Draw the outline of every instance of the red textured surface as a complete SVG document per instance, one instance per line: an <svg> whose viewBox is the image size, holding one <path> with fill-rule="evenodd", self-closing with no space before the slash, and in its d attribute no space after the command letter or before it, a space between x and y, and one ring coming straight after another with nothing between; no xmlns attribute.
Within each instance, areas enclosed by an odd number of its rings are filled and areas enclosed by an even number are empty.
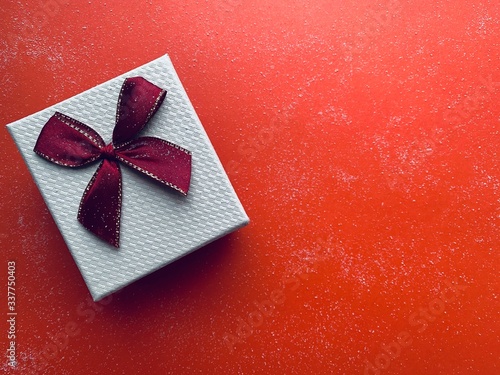
<svg viewBox="0 0 500 375"><path fill-rule="evenodd" d="M308 1L218 0L214 2L192 1L40 1L7 2L0 10L1 59L0 164L0 296L0 341L2 353L7 353L7 261L16 261L16 337L18 369L9 369L5 355L1 363L8 374L274 374L498 374L500 370L498 275L500 174L497 154L500 144L500 5L497 1L321 0ZM29 173L4 125L72 96L164 54L169 53L191 99L251 219L251 225L127 287L104 305L90 303L89 293Z"/></svg>

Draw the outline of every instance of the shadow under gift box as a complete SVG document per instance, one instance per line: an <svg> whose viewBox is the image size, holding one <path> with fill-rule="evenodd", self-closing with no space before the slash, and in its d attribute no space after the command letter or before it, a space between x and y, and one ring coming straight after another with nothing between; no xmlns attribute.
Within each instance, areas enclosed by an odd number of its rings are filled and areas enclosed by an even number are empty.
<svg viewBox="0 0 500 375"><path fill-rule="evenodd" d="M151 273L185 255L248 224L249 220L187 95L168 56L166 55L55 105L8 125L8 130L15 141L95 301L100 299ZM118 250L86 230L77 220L78 209L83 192L96 170L96 164L78 168L65 168L49 162L34 153L33 149L43 126L56 111L63 113L91 127L101 135L106 143L110 142L115 120L118 97L124 78L140 76L168 92L166 98L156 114L152 117L140 135L157 137L173 143L190 151L192 155L191 183L188 195L184 196L121 164L122 182L122 206L120 232L120 246Z"/></svg>

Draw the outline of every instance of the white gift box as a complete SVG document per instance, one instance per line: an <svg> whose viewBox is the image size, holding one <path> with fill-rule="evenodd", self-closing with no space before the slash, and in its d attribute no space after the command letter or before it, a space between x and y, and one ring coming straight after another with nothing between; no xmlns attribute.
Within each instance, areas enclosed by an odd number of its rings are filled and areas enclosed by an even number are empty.
<svg viewBox="0 0 500 375"><path fill-rule="evenodd" d="M95 301L110 294L191 252L247 224L249 220L229 180L207 135L194 110L168 56L160 58L62 102L8 125L8 130L15 141ZM99 163L80 168L65 168L49 162L36 154L33 149L42 128L52 115L58 111L86 124L96 130L106 142L110 143L114 125L119 92L125 78L141 76L161 88L167 90L166 99L140 135L163 138L192 152L192 169L190 190L187 196L182 196L121 164L123 191L120 233L120 248L116 249L86 230L77 220L78 209L82 195Z"/></svg>

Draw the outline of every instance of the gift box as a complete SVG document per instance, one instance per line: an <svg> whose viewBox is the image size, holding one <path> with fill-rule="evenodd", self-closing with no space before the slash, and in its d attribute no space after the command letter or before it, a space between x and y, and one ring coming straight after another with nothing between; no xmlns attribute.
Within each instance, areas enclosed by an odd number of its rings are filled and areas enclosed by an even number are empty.
<svg viewBox="0 0 500 375"><path fill-rule="evenodd" d="M120 289L136 280L229 233L248 224L249 220L187 95L176 73L167 55L53 106L8 125L8 129L19 149L82 275L94 300L98 300ZM129 105L123 105L127 93L124 82L135 79L145 80L159 89L163 97L151 104L154 108L148 112L147 123L138 135L142 139L153 137L168 141L161 143L169 149L160 151L170 155L172 164L169 174L186 173L186 168L176 164L190 162L190 171L187 177L188 191L175 181L171 183L155 177L155 173L133 165L133 160L139 153L131 156L128 165L124 157L116 161L121 172L120 190L112 194L119 201L117 207L122 209L116 219L120 242L107 241L95 234L108 225L96 225L93 232L82 224L82 205L86 199L91 206L93 186L91 189L88 181L94 181L100 161L95 158L74 168L66 168L61 161L55 160L61 155L53 145L46 146L47 154L54 153L55 157L34 151L35 147L42 149L38 142L44 128L47 137L52 136L49 126L66 124L69 130L77 130L92 139L89 134L99 133L106 145L115 141L114 126L118 121L117 106L122 102L122 108L133 106L137 98L131 98ZM73 133L71 142L80 148L82 139L75 139ZM107 203L99 204L92 209L107 209ZM127 140L128 148L134 142Z"/></svg>

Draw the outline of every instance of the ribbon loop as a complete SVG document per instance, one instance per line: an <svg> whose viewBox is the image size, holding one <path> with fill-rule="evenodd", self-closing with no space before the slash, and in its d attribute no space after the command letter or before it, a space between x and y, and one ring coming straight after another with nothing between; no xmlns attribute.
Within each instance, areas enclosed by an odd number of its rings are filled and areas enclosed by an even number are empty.
<svg viewBox="0 0 500 375"><path fill-rule="evenodd" d="M119 96L117 110L116 121L116 125L113 132L113 145L119 146L133 139L145 126L149 120L158 110L166 96L166 91L150 83L142 77L133 77L126 80L123 85Z"/></svg>
<svg viewBox="0 0 500 375"><path fill-rule="evenodd" d="M79 167L90 163L98 159L101 153L100 149L106 145L99 134L89 127L82 123L61 113L56 112L44 126L37 140L34 150L37 154L59 165L69 167Z"/></svg>
<svg viewBox="0 0 500 375"><path fill-rule="evenodd" d="M161 105L167 92L141 77L134 77L124 80L118 101L116 122L113 132L113 142L106 145L100 135L90 127L66 115L56 112L43 127L33 150L40 156L59 165L69 167L80 167L97 160L103 159L86 188L82 197L78 214L78 221L88 230L115 247L119 247L122 192L121 170L118 162L122 162L149 177L186 195L189 189L191 174L191 153L179 146L167 141L153 137L135 137L145 126Z"/></svg>

